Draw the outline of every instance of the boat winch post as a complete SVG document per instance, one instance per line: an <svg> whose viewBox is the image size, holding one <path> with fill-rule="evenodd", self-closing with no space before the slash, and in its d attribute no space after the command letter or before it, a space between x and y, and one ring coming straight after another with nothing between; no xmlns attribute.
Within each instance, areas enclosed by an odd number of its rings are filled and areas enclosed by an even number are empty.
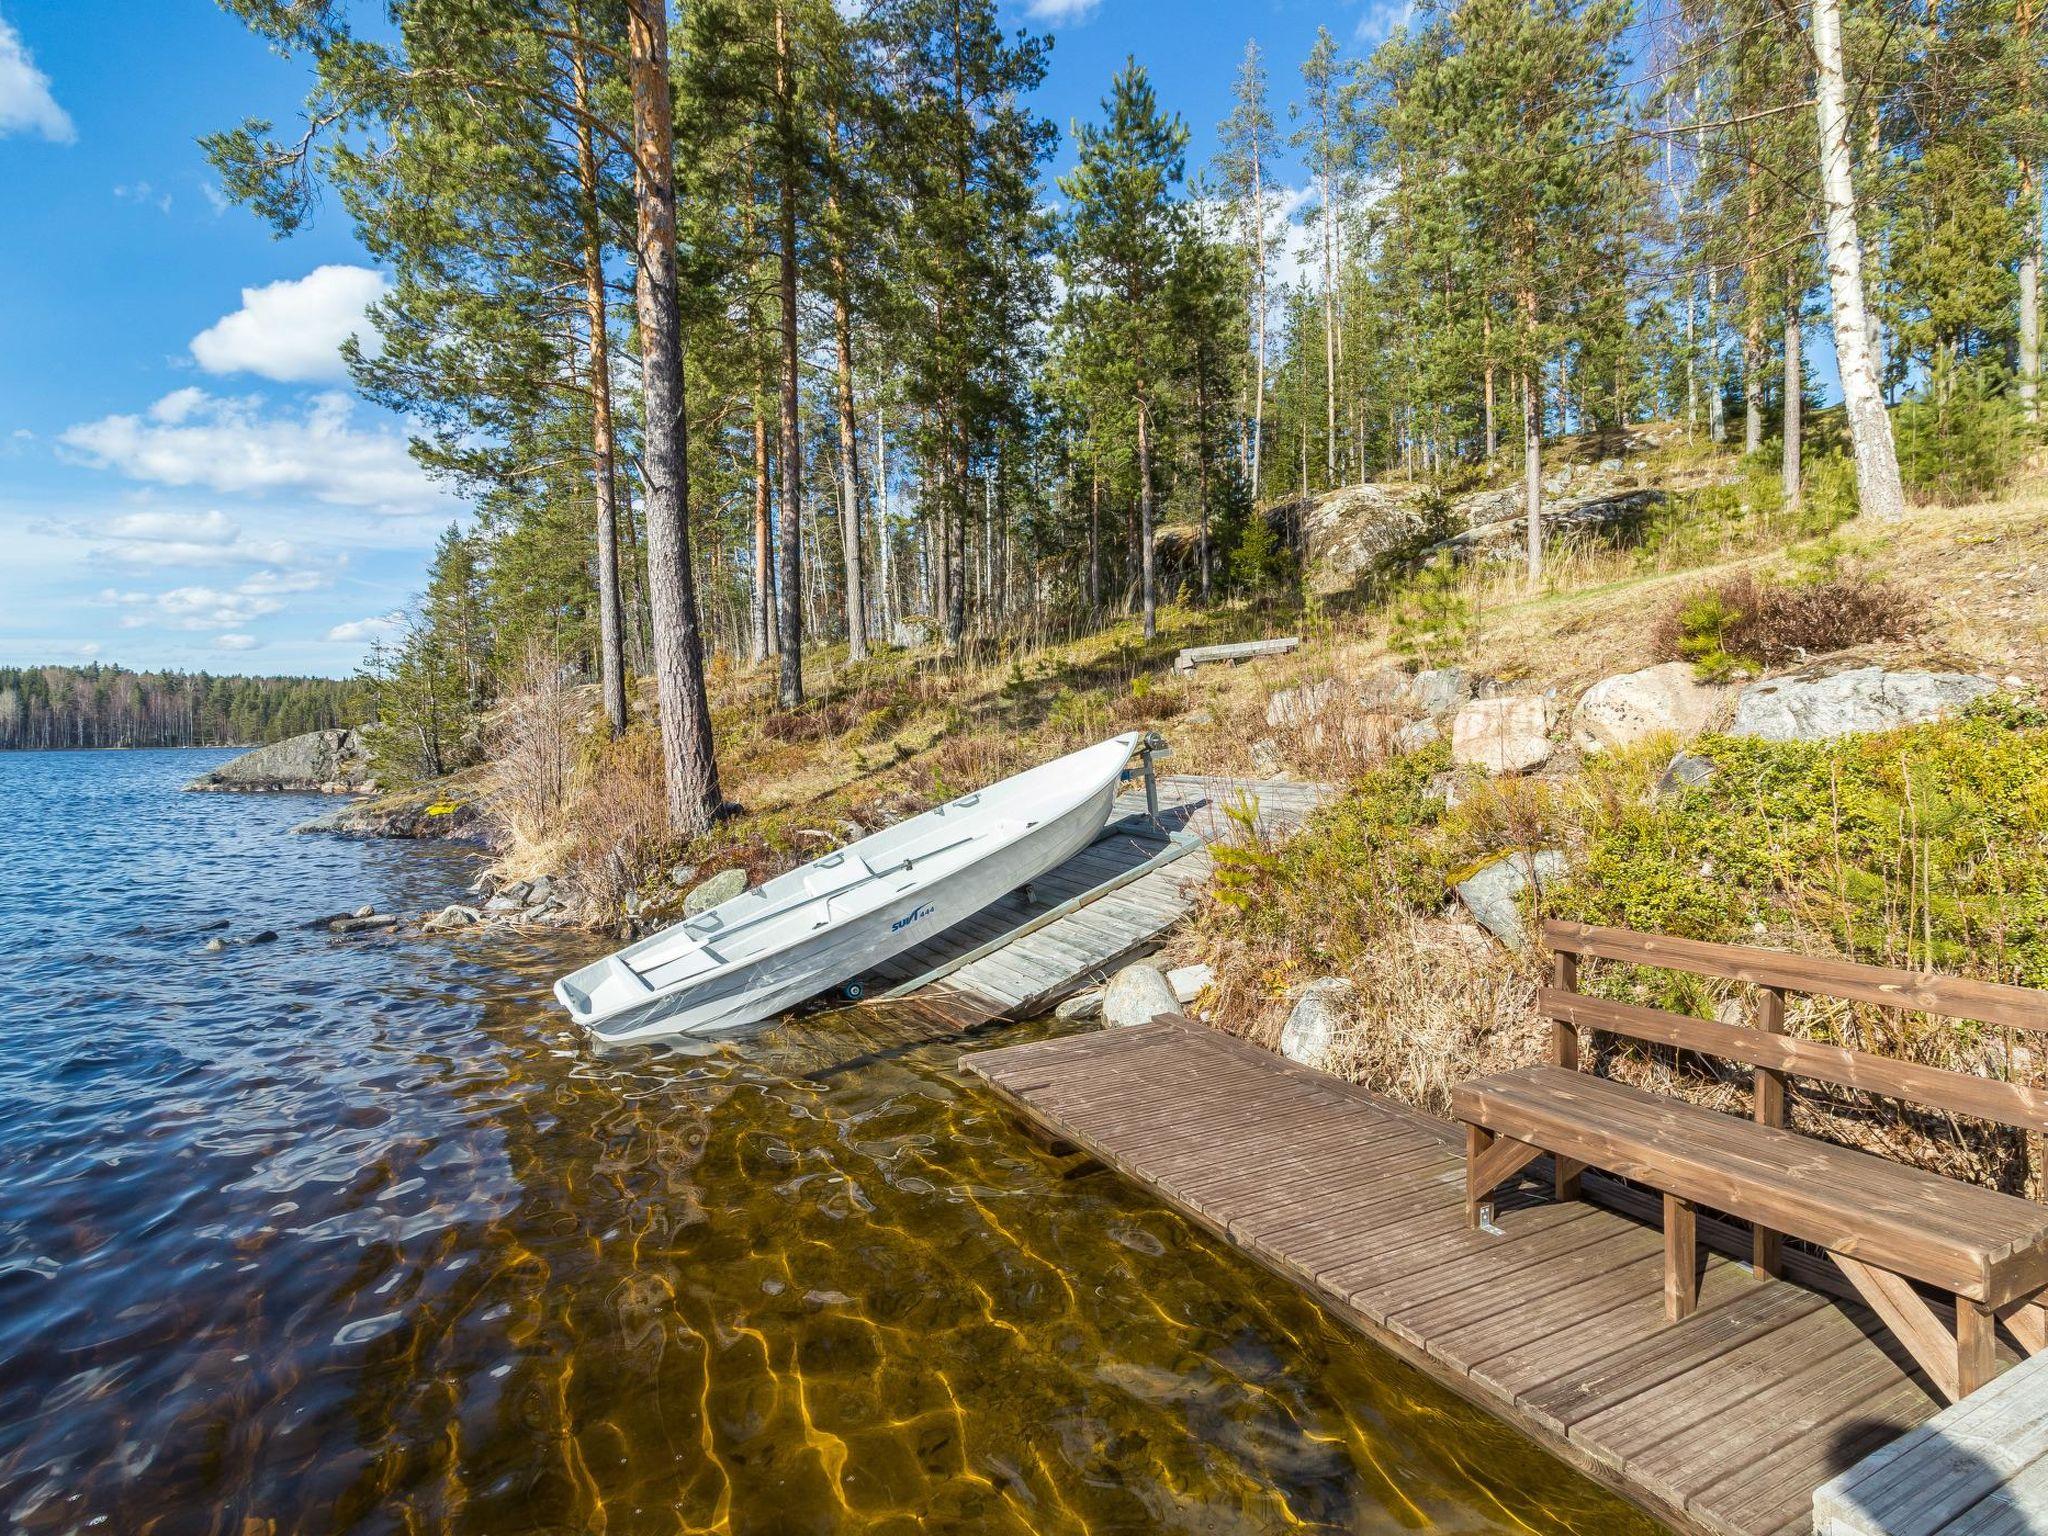
<svg viewBox="0 0 2048 1536"><path fill-rule="evenodd" d="M1145 790L1147 819L1157 827L1159 823L1159 800L1157 778L1154 765L1155 759L1169 754L1171 749L1166 740L1156 732L1147 732L1137 751L1142 763L1141 772Z"/></svg>

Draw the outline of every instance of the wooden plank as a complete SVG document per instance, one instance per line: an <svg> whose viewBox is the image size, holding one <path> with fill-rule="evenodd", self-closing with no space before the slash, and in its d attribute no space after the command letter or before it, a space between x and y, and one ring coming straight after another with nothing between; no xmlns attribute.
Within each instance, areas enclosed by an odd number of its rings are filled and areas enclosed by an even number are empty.
<svg viewBox="0 0 2048 1536"><path fill-rule="evenodd" d="M1675 1323L1693 1315L1698 1299L1698 1252L1695 1208L1691 1202L1667 1193L1664 1197L1664 1268L1663 1291L1667 1319Z"/></svg>
<svg viewBox="0 0 2048 1536"><path fill-rule="evenodd" d="M2048 1031L2048 991L1932 973L1909 972L1819 956L1805 956L1550 919L1542 927L1547 947L1583 955L1679 970L1873 1004L2025 1029Z"/></svg>
<svg viewBox="0 0 2048 1536"><path fill-rule="evenodd" d="M1951 1335L1905 1278L1840 1252L1829 1253L1866 1302L1915 1359L1937 1389L1950 1403L1962 1396L1958 1383L1960 1359L1956 1337Z"/></svg>
<svg viewBox="0 0 2048 1536"><path fill-rule="evenodd" d="M1264 656L1286 654L1300 647L1301 641L1299 635L1262 640L1183 648L1177 655L1174 664L1176 671L1192 671L1201 665L1222 662L1236 662Z"/></svg>
<svg viewBox="0 0 2048 1536"><path fill-rule="evenodd" d="M1735 1025L1545 988L1538 995L1538 1009L1553 1019L1710 1055L1757 1068L1759 1079L1776 1082L1775 1094L1758 1097L1759 1123L1782 1124L1783 1076L1789 1074L1906 1100L2026 1130L2048 1131L2048 1091L1903 1061L1765 1030ZM1766 989L1762 997L1783 997L1777 989ZM1782 1000L1774 1014L1782 1031Z"/></svg>

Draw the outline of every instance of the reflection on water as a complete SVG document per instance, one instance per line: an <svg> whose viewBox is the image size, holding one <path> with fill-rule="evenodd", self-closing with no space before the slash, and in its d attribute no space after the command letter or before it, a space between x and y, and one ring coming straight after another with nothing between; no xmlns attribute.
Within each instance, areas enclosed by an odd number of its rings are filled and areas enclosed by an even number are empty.
<svg viewBox="0 0 2048 1536"><path fill-rule="evenodd" d="M961 1048L810 1020L712 1051L591 1057L544 999L547 981L596 947L563 940L444 947L298 931L289 923L361 903L425 908L463 874L448 855L287 836L305 802L171 794L205 763L189 753L0 758L0 814L28 843L0 874L0 968L9 1044L0 1071L0 1519L24 1532L277 1533L999 1532L1604 1531L1653 1528L1585 1480L1322 1316L1311 1304L1120 1182L1041 1155L953 1068ZM204 955L194 929L219 917L284 933L279 943Z"/></svg>

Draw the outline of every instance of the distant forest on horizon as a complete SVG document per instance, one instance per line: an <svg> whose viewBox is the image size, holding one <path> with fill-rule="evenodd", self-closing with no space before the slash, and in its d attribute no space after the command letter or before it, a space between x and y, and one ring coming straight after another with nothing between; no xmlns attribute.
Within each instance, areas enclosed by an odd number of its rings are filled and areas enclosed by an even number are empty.
<svg viewBox="0 0 2048 1536"><path fill-rule="evenodd" d="M136 672L118 666L98 664L0 669L0 750L220 746L268 743L311 731L360 724L363 690L356 681L315 677L217 675L168 671Z"/></svg>

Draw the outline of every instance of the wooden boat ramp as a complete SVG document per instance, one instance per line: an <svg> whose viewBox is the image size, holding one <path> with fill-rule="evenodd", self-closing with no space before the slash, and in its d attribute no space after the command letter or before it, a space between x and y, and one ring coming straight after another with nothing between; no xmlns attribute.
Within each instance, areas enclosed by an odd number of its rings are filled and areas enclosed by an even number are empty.
<svg viewBox="0 0 2048 1536"><path fill-rule="evenodd" d="M1032 1018L1153 949L1190 913L1214 870L1213 845L1247 835L1277 842L1297 828L1330 791L1318 784L1163 774L1156 779L1156 816L1138 782L1118 797L1102 836L1066 864L860 978L861 1008L898 1024L927 1023L933 1031L956 1032L995 1020Z"/></svg>
<svg viewBox="0 0 2048 1536"><path fill-rule="evenodd" d="M1140 1027L1091 1031L968 1055L961 1064L1046 1137L1070 1144L1157 1194L1214 1235L1253 1256L1392 1351L1523 1429L1565 1459L1681 1530L1751 1536L1812 1530L1815 1490L1935 1416L1943 1402L1917 1361L1821 1257L1786 1248L1780 1278L1757 1277L1750 1228L1702 1213L1696 1227L1702 1266L1691 1314L1669 1321L1658 1194L1586 1170L1580 1200L1556 1201L1548 1158L1532 1164L1495 1194L1491 1233L1469 1226L1464 1143L1455 1127L1195 1023L1166 1018ZM1970 1524L1854 1526L1854 1530L1961 1534ZM2048 1530L2048 1500L2025 1523L1984 1529Z"/></svg>

